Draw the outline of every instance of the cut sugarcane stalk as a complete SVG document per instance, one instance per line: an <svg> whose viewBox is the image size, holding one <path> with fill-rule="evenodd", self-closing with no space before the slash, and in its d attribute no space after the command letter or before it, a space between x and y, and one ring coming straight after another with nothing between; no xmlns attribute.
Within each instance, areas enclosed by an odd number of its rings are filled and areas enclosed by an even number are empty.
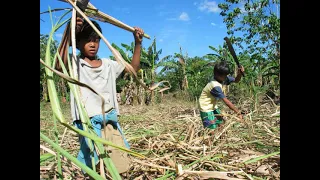
<svg viewBox="0 0 320 180"><path fill-rule="evenodd" d="M134 32L135 30L134 28L116 19L111 16L100 11L94 6L89 2L87 8L84 13L89 17L96 19L103 22L107 22L118 27L131 32ZM64 2L69 2L70 4L75 2L75 0L58 0ZM148 39L150 39L150 37L149 35L144 33L144 35L143 36Z"/></svg>

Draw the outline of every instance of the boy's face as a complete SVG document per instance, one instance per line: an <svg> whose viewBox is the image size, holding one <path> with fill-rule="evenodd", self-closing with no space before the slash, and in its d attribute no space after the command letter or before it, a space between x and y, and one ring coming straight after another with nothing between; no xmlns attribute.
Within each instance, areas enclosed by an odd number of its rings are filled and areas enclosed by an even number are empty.
<svg viewBox="0 0 320 180"><path fill-rule="evenodd" d="M227 75L216 75L215 78L217 81L221 83L225 81L227 77Z"/></svg>
<svg viewBox="0 0 320 180"><path fill-rule="evenodd" d="M79 44L80 48L79 48L81 52L84 56L89 58L90 59L95 58L99 48L99 45L100 39L96 38L98 39L87 39L89 40L81 39L79 42Z"/></svg>

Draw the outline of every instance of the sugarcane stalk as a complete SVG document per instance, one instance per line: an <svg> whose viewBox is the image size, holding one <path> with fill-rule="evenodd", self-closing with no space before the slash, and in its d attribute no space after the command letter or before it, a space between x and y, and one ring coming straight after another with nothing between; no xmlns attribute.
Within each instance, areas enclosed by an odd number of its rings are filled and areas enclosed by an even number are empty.
<svg viewBox="0 0 320 180"><path fill-rule="evenodd" d="M58 178L61 180L62 178L62 167L60 155L60 152L57 152L57 156L55 157L57 157L58 173ZM54 134L55 142L58 144L59 143L58 136L57 122L55 121L57 121L55 117L53 117L54 123Z"/></svg>
<svg viewBox="0 0 320 180"><path fill-rule="evenodd" d="M131 65L124 60L119 52L114 48L111 45L108 41L102 34L95 26L87 16L70 0L65 0L67 1L71 4L76 11L87 21L99 36L106 44L112 53L115 58L117 62L123 64L128 72L133 75L136 81L140 84L147 90L153 91L155 87L151 89L149 88L142 82L138 79L136 72Z"/></svg>
<svg viewBox="0 0 320 180"><path fill-rule="evenodd" d="M88 4L88 8L91 8L86 11L88 15L88 12L90 12L94 14L96 14L101 17L107 22L118 27L131 32L134 32L135 30L134 28L118 20L111 16L100 11L94 6L89 2ZM144 37L148 39L150 39L150 36L146 34L143 34ZM97 9L95 10L90 10L92 9Z"/></svg>
<svg viewBox="0 0 320 180"><path fill-rule="evenodd" d="M62 174L62 167L61 162L60 153L57 153L58 157L57 155L57 164L58 174L58 178L61 180ZM53 116L54 122L54 136L56 143L59 143L58 138L58 132L55 119L55 116ZM52 42L48 40L46 50L46 59L49 58L50 60L51 56L50 51L48 52L48 48L50 50L51 43ZM51 8L49 7L50 16L51 22L52 27L54 27L52 19ZM53 82L53 80L49 78L47 78L47 84L49 80L50 81ZM49 97L50 99L50 94L52 94L52 91L51 93L47 92L49 93ZM52 40L52 35L54 34L51 34L51 38Z"/></svg>
<svg viewBox="0 0 320 180"><path fill-rule="evenodd" d="M103 144L99 142L95 142L96 146L98 150L104 157L103 159L102 157L103 162L107 165L106 166L110 173L113 179L118 179L120 180L121 178L111 159L110 158L110 157L105 155L106 153L104 147L103 149ZM56 54L61 64L62 60L59 54L57 52ZM67 73L67 71L63 64L62 66L62 69L65 74ZM92 129L92 132L90 131L91 129L88 129L86 132L95 134L95 133ZM68 81L69 86L75 86L76 85L69 82ZM72 92L76 91L74 87L72 88L70 88ZM67 64L71 64L70 62Z"/></svg>
<svg viewBox="0 0 320 180"><path fill-rule="evenodd" d="M87 132L82 131L74 127L67 124L62 114L61 108L59 103L58 100L57 92L52 78L53 76L53 68L49 67L56 63L54 59L54 63L51 63L50 43L51 43L54 32L63 24L67 22L69 20L67 20L60 24L57 23L54 27L53 25L53 29L50 33L48 44L46 50L46 63L41 60L39 61L46 66L45 71L49 78L48 77L48 82L49 96L55 119L59 120L60 123L70 129L86 137L89 135L89 137L91 140L94 135ZM126 149L115 145L100 138L98 141L100 140L102 144L108 144L113 147L126 151L128 151L129 155L131 151ZM57 52L55 56L59 59L61 64L64 71L64 73L66 74L60 73L66 77L70 77L66 75L64 75L68 74L62 62L61 58ZM110 164L108 168L109 171L113 171L110 173L115 175L114 176L118 175L119 176L118 172L113 170L114 169L110 169L111 165L113 163L110 159L109 163L105 164ZM89 119L86 115L84 108L79 108L80 111L82 115L83 119ZM75 88L71 87L71 91L75 91ZM67 63L71 66L71 62ZM73 68L69 68L70 71ZM69 84L74 85L74 84L69 83ZM82 107L81 104L80 107ZM134 151L133 154L135 154ZM60 158L60 156L57 157ZM72 70L71 73L72 75ZM95 132L90 132L93 133Z"/></svg>
<svg viewBox="0 0 320 180"><path fill-rule="evenodd" d="M116 148L123 151L135 156L143 158L145 158L144 156L140 154L123 147L119 146L116 145L99 137L96 135L91 134L85 131L79 129L73 126L71 126L67 123L65 121L64 117L62 116L62 112L57 111L58 112L54 113L58 115L56 116L60 123L65 126L69 129L83 136L90 138L91 140L99 142L103 144L108 145L112 147ZM77 84L81 86L84 86L90 88L87 85L73 79L54 69L50 67L44 62L40 58L40 63L41 63L46 66L48 70L50 70L54 72L61 77L72 83ZM58 119L61 117L63 119ZM56 110L56 109L54 110L55 112ZM59 107L60 109L60 104ZM61 112L61 116L60 114Z"/></svg>
<svg viewBox="0 0 320 180"><path fill-rule="evenodd" d="M76 24L76 11L73 7L71 21L71 36L72 54L72 68L74 77L77 81L78 78L77 69L78 68L77 66L76 47L76 38L75 34ZM94 158L94 148L93 144L91 140L87 140L90 151L92 167L95 172L96 170ZM85 119L80 118L81 121L85 131L87 131L87 126L85 122L88 122L89 118L87 120ZM75 90L80 96L80 92L79 87L75 86L74 85ZM78 97L80 99L81 99L79 95ZM89 122L88 124L90 124Z"/></svg>
<svg viewBox="0 0 320 180"><path fill-rule="evenodd" d="M130 32L134 32L135 30L134 28L118 20L111 16L100 11L93 5L89 2L86 9L84 13L88 14L86 15L92 18L98 19L100 20L100 21L107 22L118 27L128 31ZM73 3L75 4L76 3L75 0L59 0L64 2L68 1L70 4ZM143 35L143 36L148 39L150 39L150 36L146 34ZM104 19L102 20L101 21L100 19Z"/></svg>

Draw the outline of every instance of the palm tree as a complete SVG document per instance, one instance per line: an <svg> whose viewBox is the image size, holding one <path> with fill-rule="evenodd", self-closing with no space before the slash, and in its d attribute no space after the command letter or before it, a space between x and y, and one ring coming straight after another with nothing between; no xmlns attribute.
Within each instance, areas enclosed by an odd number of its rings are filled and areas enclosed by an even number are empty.
<svg viewBox="0 0 320 180"><path fill-rule="evenodd" d="M121 94L125 96L125 100L124 103L126 104L130 104L135 103L134 100L135 98L133 97L137 94L133 92L136 88L136 85L134 85L132 75L129 73L124 73L122 77L117 79L117 91ZM131 63L132 60L133 50L134 47L132 42L130 47L128 44L121 43L121 46L126 49L124 50L112 42L112 45L121 55L126 62ZM114 60L114 57L112 56L109 58ZM126 79L129 77L130 80Z"/></svg>
<svg viewBox="0 0 320 180"><path fill-rule="evenodd" d="M171 58L171 54L166 56L161 59L159 57L161 54L163 49L157 50L156 42L156 38L154 38L152 43L147 49L147 51L144 47L142 50L142 54L141 59L142 65L141 65L145 72L145 78L147 82L148 85L151 85L157 82L157 76L156 72L157 68L161 67L165 61L166 61ZM155 95L153 90L151 93L150 101L153 103L153 101ZM149 80L147 74L147 72L149 72L150 78Z"/></svg>
<svg viewBox="0 0 320 180"><path fill-rule="evenodd" d="M184 57L182 53L182 49L180 46L180 53L174 53L173 59L172 56L170 56L165 59L167 61L161 61L161 63L159 63L159 66L163 66L162 70L158 73L171 72L175 72L176 76L179 80L180 89L183 90L187 90L188 88L187 69L187 63L186 59L188 59L187 53ZM179 60L176 60L177 59Z"/></svg>
<svg viewBox="0 0 320 180"><path fill-rule="evenodd" d="M185 56L184 56L182 52L182 48L180 45L180 53L175 53L174 57L177 58L178 58L178 63L179 61L182 72L183 79L181 84L181 88L183 91L188 89L188 82L186 69L187 65L187 61L186 61L188 58L187 52Z"/></svg>
<svg viewBox="0 0 320 180"><path fill-rule="evenodd" d="M171 55L168 55L164 57L161 59L159 59L159 55L161 55L162 51L162 49L161 49L157 51L156 44L156 39L155 37L152 43L149 47L148 46L147 52L143 47L142 52L141 62L143 62L142 68L146 70L149 70L151 78L151 83L155 83L156 79L156 69L162 66L163 66L163 62L171 58Z"/></svg>

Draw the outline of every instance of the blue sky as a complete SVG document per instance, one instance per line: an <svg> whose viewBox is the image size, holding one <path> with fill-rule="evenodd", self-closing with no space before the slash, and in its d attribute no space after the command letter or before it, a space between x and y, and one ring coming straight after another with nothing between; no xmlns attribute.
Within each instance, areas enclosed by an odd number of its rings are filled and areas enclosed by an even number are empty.
<svg viewBox="0 0 320 180"><path fill-rule="evenodd" d="M133 1L129 0L91 0L90 2L101 11L131 26L140 26L149 36L157 38L157 49L163 49L160 58L174 53L179 51L179 43L182 47L184 52L187 51L189 57L200 56L214 52L208 46L210 45L216 47L223 44L223 39L227 34L227 30L223 22L223 18L219 15L220 11L218 7L219 0L165 0L157 1L137 0ZM110 43L114 43L118 45L122 43L130 44L134 40L131 32L126 31L107 23L99 22L105 37ZM51 9L57 8L72 7L67 3L61 2L57 0L40 0L40 12L48 10L49 5ZM48 35L51 29L51 24L49 14L39 15L44 22L40 20L40 33ZM102 40L98 54L101 57L108 57L112 54ZM54 38L60 42L64 27L59 29ZM151 44L152 40L144 39L143 46L147 47ZM56 19L61 16L61 12L52 13Z"/></svg>

